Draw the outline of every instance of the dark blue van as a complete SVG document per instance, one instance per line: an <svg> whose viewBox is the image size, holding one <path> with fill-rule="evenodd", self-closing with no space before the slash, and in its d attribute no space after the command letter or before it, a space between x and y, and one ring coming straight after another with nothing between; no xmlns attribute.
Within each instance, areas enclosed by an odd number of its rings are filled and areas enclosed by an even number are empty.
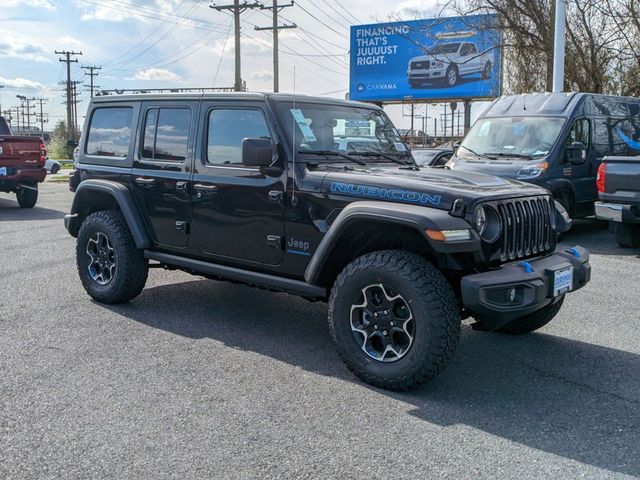
<svg viewBox="0 0 640 480"><path fill-rule="evenodd" d="M607 155L640 155L640 98L611 96L582 93L546 93L504 96L497 99L481 114L447 165L451 169L479 172L534 183L550 190L558 201L563 204L572 217L577 218L594 214L594 203L597 199L596 174L602 158Z"/></svg>

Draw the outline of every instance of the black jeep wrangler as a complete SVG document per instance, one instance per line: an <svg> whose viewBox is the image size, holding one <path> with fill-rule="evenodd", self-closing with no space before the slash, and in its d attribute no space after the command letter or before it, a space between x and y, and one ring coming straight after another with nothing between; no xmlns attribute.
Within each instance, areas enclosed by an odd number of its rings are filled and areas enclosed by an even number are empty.
<svg viewBox="0 0 640 480"><path fill-rule="evenodd" d="M301 96L244 93L238 94L177 94L105 95L94 98L90 104L71 189L76 191L70 215L65 216L66 229L77 239L77 262L80 278L88 294L101 303L120 303L135 298L144 287L150 266L177 269L218 280L227 280L328 302L329 326L340 355L355 374L370 384L396 390L406 389L435 377L450 361L458 343L461 319L472 316L477 329L519 334L541 328L559 312L566 293L584 286L590 279L589 253L579 246L556 252L556 236L570 227L567 214L546 190L527 184L479 174L417 167L408 148L381 108L366 104Z"/></svg>

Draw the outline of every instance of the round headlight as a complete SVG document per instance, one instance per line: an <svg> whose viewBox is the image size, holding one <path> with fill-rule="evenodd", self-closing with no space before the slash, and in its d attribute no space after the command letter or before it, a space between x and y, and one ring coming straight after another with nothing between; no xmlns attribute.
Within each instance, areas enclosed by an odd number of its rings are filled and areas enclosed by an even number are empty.
<svg viewBox="0 0 640 480"><path fill-rule="evenodd" d="M474 228L485 242L492 243L496 241L499 238L502 231L502 224L499 215L493 208L486 206L479 206L475 211L473 217L473 224Z"/></svg>
<svg viewBox="0 0 640 480"><path fill-rule="evenodd" d="M487 226L487 219L485 207L481 206L475 210L473 222L474 222L474 227L481 237L486 230Z"/></svg>

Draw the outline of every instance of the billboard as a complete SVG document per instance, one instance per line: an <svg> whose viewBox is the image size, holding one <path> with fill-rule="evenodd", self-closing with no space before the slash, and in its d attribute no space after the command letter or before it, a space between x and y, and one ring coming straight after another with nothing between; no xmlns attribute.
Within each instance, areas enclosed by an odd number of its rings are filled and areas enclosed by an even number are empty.
<svg viewBox="0 0 640 480"><path fill-rule="evenodd" d="M350 44L350 99L365 101L400 101L413 99L434 100L472 99L496 97L501 94L501 64L500 33L497 28L497 15L475 15L473 16L430 19L367 25L352 26Z"/></svg>

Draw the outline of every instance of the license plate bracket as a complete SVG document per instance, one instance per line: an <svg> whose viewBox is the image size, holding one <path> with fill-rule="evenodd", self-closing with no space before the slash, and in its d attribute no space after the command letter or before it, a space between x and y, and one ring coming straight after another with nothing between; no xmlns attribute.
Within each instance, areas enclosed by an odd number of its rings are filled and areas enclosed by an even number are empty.
<svg viewBox="0 0 640 480"><path fill-rule="evenodd" d="M553 298L566 293L572 290L573 286L573 266L569 266L555 271L553 273Z"/></svg>

